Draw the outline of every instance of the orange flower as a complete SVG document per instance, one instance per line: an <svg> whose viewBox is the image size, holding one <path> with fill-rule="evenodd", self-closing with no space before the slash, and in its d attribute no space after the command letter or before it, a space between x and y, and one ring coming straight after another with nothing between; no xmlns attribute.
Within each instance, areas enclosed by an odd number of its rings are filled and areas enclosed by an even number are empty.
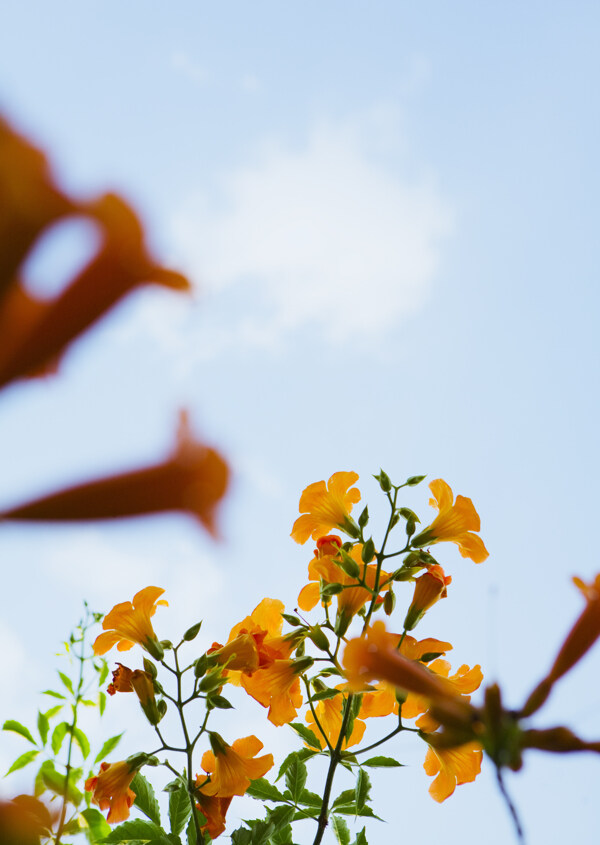
<svg viewBox="0 0 600 845"><path fill-rule="evenodd" d="M121 663L117 663L117 669L113 670L113 677L112 681L107 688L107 693L112 696L118 692L133 692L133 687L131 682L131 678L133 673L131 669Z"/></svg>
<svg viewBox="0 0 600 845"><path fill-rule="evenodd" d="M228 745L217 733L209 732L212 750L204 753L201 763L203 770L211 775L210 783L205 784L203 778L197 777L197 785L201 788L204 795L224 798L236 795L244 795L251 781L263 777L272 767L274 762L272 754L256 757L257 753L263 748L263 744L253 735L236 740L232 745Z"/></svg>
<svg viewBox="0 0 600 845"><path fill-rule="evenodd" d="M119 518L172 510L186 511L198 518L211 533L215 533L214 517L217 503L224 495L228 482L228 467L218 453L192 440L186 413L181 414L176 449L168 461L155 466L82 484L50 495L0 513L0 517L7 520L72 521Z"/></svg>
<svg viewBox="0 0 600 845"><path fill-rule="evenodd" d="M288 658L293 649L293 643L281 636L283 622L282 613L286 607L279 599L264 598L250 615L232 628L227 645L214 653L216 661L221 663L219 656L222 652L227 654L235 652L242 664L247 658L246 666L228 665L226 675L228 682L239 686L247 675L259 669L263 669L271 665L274 661ZM254 644L254 652L250 639Z"/></svg>
<svg viewBox="0 0 600 845"><path fill-rule="evenodd" d="M119 651L129 650L137 643L147 650L159 660L162 650L150 620L159 605L168 605L167 601L158 599L165 591L159 587L149 586L135 594L132 602L124 602L117 605L105 616L102 625L104 632L97 637L94 643L94 654L103 655L116 645Z"/></svg>
<svg viewBox="0 0 600 845"><path fill-rule="evenodd" d="M299 505L301 515L295 522L290 536L298 543L303 544L311 537L315 540L329 532L333 527L338 528L353 536L358 536L357 527L349 515L353 505L360 501L360 491L352 486L360 477L354 472L337 472L332 475L327 483L320 481L309 485L302 493Z"/></svg>
<svg viewBox="0 0 600 845"><path fill-rule="evenodd" d="M481 746L476 742L470 742L454 748L435 748L430 745L427 751L424 763L424 768L427 775L432 776L437 775L429 789L430 795L438 802L442 802L454 792L457 785L474 781L481 769L482 753Z"/></svg>
<svg viewBox="0 0 600 845"><path fill-rule="evenodd" d="M325 733L330 743L334 748L337 744L342 723L345 698L340 691L339 695L319 701L315 706L315 711L319 722ZM348 740L344 739L342 749L359 744L363 737L367 724L359 718L355 718L352 733ZM324 748L326 744L322 734L310 709L306 714L306 720L319 742L320 748ZM361 710L358 716L363 715Z"/></svg>
<svg viewBox="0 0 600 845"><path fill-rule="evenodd" d="M458 699L466 703L470 701L470 694L480 687L483 677L480 665L471 667L463 663L453 675L449 677L450 663L445 660L438 659L429 664L428 669L442 677L446 678ZM415 724L420 729L426 732L433 732L440 726L440 722L434 718L429 710L429 699L409 693L402 707L402 717L411 719L422 714Z"/></svg>
<svg viewBox="0 0 600 845"><path fill-rule="evenodd" d="M279 726L289 723L296 717L298 708L302 705L302 694L300 688L299 675L313 663L312 658L302 658L296 661L285 659L274 660L270 665L249 675L242 675L241 684L248 694L269 710L267 717L274 725Z"/></svg>
<svg viewBox="0 0 600 845"><path fill-rule="evenodd" d="M15 298L9 297L4 305L3 322L13 325L9 343L3 343L0 353L0 386L17 377L45 370L49 363L54 363L68 345L88 328L120 299L136 287L152 282L177 290L190 290L190 285L186 278L159 265L148 254L144 246L142 226L134 213L123 200L114 195L107 195L91 203L77 206L77 212L91 219L99 225L104 237L104 243L98 254L57 297L49 301L22 295L23 287L21 282L14 286Z"/></svg>
<svg viewBox="0 0 600 845"><path fill-rule="evenodd" d="M440 513L425 530L413 538L412 544L420 547L444 541L449 541L457 544L461 555L472 560L476 563L483 562L489 555L481 538L472 532L480 530L480 519L470 499L459 495L455 500L451 489L447 483L440 478L431 482L429 486L433 496L430 500L430 505L438 509Z"/></svg>
<svg viewBox="0 0 600 845"><path fill-rule="evenodd" d="M360 690L370 681L376 679L388 681L398 688L421 695L432 701L454 697L454 692L448 681L431 672L418 662L408 659L393 647L393 638L386 632L384 623L378 620L367 631L367 636L351 640L346 647L343 660L344 667L351 687Z"/></svg>
<svg viewBox="0 0 600 845"><path fill-rule="evenodd" d="M434 564L422 575L415 580L415 590L412 602L409 608L404 623L405 630L411 630L416 626L427 610L439 600L447 596L447 587L451 582L451 576L446 576L441 566Z"/></svg>
<svg viewBox="0 0 600 845"><path fill-rule="evenodd" d="M308 572L310 583L303 588L298 597L299 607L303 610L311 610L318 602L320 595L320 582L343 584L344 589L336 595L338 612L350 620L373 596L369 590L357 583L357 579L342 570L335 559L342 541L334 535L318 538L315 557L309 564ZM364 565L362 561L362 544L355 544L350 551L350 555L356 563L368 587L374 590L377 568L375 564ZM389 579L389 574L381 570L379 584ZM387 583L382 590L389 590L391 584Z"/></svg>
<svg viewBox="0 0 600 845"><path fill-rule="evenodd" d="M131 769L126 761L121 761L113 764L102 762L99 775L88 778L85 784L85 790L93 792L92 801L99 806L101 811L110 808L107 817L107 821L112 824L124 821L130 816L129 810L136 796L129 786L135 775L137 770Z"/></svg>
<svg viewBox="0 0 600 845"><path fill-rule="evenodd" d="M548 697L555 682L570 670L585 654L592 646L600 636L600 575L599 573L589 585L578 577L574 577L573 581L583 595L586 601L586 606L571 629L562 645L551 669L546 678L542 680L530 695L522 711L522 715L530 715L541 707Z"/></svg>
<svg viewBox="0 0 600 845"><path fill-rule="evenodd" d="M216 797L205 795L199 788L196 792L197 802L197 807L206 819L206 823L201 826L201 831L208 833L212 840L215 839L223 833L226 827L226 822L225 817L233 797Z"/></svg>
<svg viewBox="0 0 600 845"><path fill-rule="evenodd" d="M46 840L52 837L53 818L47 808L40 800L30 795L22 794L17 796L11 801L0 800L0 834L2 845L39 845L41 836Z"/></svg>
<svg viewBox="0 0 600 845"><path fill-rule="evenodd" d="M213 642L212 646L206 653L220 665L224 666L229 670L240 671L246 673L250 673L256 670L259 665L259 654L256 639L249 632L236 637L225 645Z"/></svg>

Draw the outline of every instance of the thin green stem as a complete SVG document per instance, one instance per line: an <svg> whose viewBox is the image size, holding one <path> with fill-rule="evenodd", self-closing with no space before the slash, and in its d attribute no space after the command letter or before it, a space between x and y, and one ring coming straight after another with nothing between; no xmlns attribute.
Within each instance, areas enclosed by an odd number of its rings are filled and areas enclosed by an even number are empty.
<svg viewBox="0 0 600 845"><path fill-rule="evenodd" d="M321 811L318 818L318 829L312 845L320 845L328 822L328 807L336 768L341 759L341 751L351 710L353 698L352 693L347 698L337 743L330 756L330 762L326 779L321 808Z"/></svg>

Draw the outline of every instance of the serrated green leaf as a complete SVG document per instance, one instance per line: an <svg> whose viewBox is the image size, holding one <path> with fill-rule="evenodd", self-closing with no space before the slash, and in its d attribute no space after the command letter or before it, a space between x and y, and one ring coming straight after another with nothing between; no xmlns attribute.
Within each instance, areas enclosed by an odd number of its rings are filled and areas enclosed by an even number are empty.
<svg viewBox="0 0 600 845"><path fill-rule="evenodd" d="M393 758L384 756L376 756L364 761L361 765L371 767L399 767L404 766Z"/></svg>
<svg viewBox="0 0 600 845"><path fill-rule="evenodd" d="M332 807L334 809L341 805L346 805L355 802L355 789L347 789L340 793L334 801Z"/></svg>
<svg viewBox="0 0 600 845"><path fill-rule="evenodd" d="M311 700L314 702L329 699L341 695L341 693L339 690L331 689L325 689L315 693L311 696Z"/></svg>
<svg viewBox="0 0 600 845"><path fill-rule="evenodd" d="M160 809L152 786L146 778L139 772L138 772L133 779L130 786L132 790L136 795L134 803L149 819L157 825L160 825Z"/></svg>
<svg viewBox="0 0 600 845"><path fill-rule="evenodd" d="M66 700L66 696L53 690L45 690L42 694L50 696L59 699Z"/></svg>
<svg viewBox="0 0 600 845"><path fill-rule="evenodd" d="M87 823L88 829L88 838L93 845L103 839L110 834L111 830L110 826L107 822L102 813L97 808L86 808L81 814Z"/></svg>
<svg viewBox="0 0 600 845"><path fill-rule="evenodd" d="M58 670L58 674L62 682L68 691L74 696L74 691L72 682L70 678L64 673Z"/></svg>
<svg viewBox="0 0 600 845"><path fill-rule="evenodd" d="M14 732L22 736L32 743L32 744L37 745L35 741L28 728L23 725L19 722L15 720L6 720L3 725L3 730L8 731Z"/></svg>
<svg viewBox="0 0 600 845"><path fill-rule="evenodd" d="M284 827L287 827L294 817L296 811L294 807L287 805L281 805L273 809L269 809L268 814L267 821L273 825L275 832Z"/></svg>
<svg viewBox="0 0 600 845"><path fill-rule="evenodd" d="M114 829L102 840L105 845L117 845L118 843L149 842L157 840L160 841L166 838L165 834L159 826L150 821L139 819L124 822Z"/></svg>
<svg viewBox="0 0 600 845"><path fill-rule="evenodd" d="M70 726L65 720L56 725L52 734L51 745L52 750L55 756L59 754L63 742L66 735L69 730Z"/></svg>
<svg viewBox="0 0 600 845"><path fill-rule="evenodd" d="M46 714L39 711L38 710L37 723L38 732L43 746L44 744L45 746L49 730L49 722L48 718Z"/></svg>
<svg viewBox="0 0 600 845"><path fill-rule="evenodd" d="M304 748L299 751L290 753L284 760L280 767L278 774L275 780L276 783L281 778L292 760L297 757L303 761L307 760L315 756L318 752L308 748Z"/></svg>
<svg viewBox="0 0 600 845"><path fill-rule="evenodd" d="M181 788L170 792L169 799L169 816L171 833L178 835L184 828L191 815L191 809L190 799L187 790L182 787Z"/></svg>
<svg viewBox="0 0 600 845"><path fill-rule="evenodd" d="M103 745L100 751L93 762L96 763L103 761L106 756L107 756L115 749L123 735L124 732L108 739Z"/></svg>
<svg viewBox="0 0 600 845"><path fill-rule="evenodd" d="M304 788L307 778L307 770L305 764L296 757L289 765L285 774L285 780L287 789L289 789L293 801L296 803Z"/></svg>
<svg viewBox="0 0 600 845"><path fill-rule="evenodd" d="M366 828L364 827L357 835L356 839L352 845L368 845L366 837Z"/></svg>
<svg viewBox="0 0 600 845"><path fill-rule="evenodd" d="M338 816L332 814L331 821L333 830L337 840L340 845L350 845L350 833L346 822Z"/></svg>
<svg viewBox="0 0 600 845"><path fill-rule="evenodd" d="M17 758L13 763L6 773L5 777L6 776L13 772L26 766L34 760L39 755L40 751L35 749L26 752Z"/></svg>
<svg viewBox="0 0 600 845"><path fill-rule="evenodd" d="M359 769L356 782L355 791L355 797L357 808L360 810L364 808L370 797L371 783L369 776L363 769Z"/></svg>
<svg viewBox="0 0 600 845"><path fill-rule="evenodd" d="M90 750L90 746L89 741L87 737L83 731L79 728L75 727L72 732L73 733L73 737L80 749L84 760L89 756Z"/></svg>
<svg viewBox="0 0 600 845"><path fill-rule="evenodd" d="M317 738L313 732L301 723L290 723L290 727L296 731L302 738L307 743L314 748L319 749L321 748Z"/></svg>
<svg viewBox="0 0 600 845"><path fill-rule="evenodd" d="M312 809L316 809L320 810L322 805L322 797L308 790L304 789L297 802L299 804L311 807Z"/></svg>
<svg viewBox="0 0 600 845"><path fill-rule="evenodd" d="M357 808L356 804L354 802L346 804L335 806L335 812L339 814L372 818L382 820L379 816L377 816L369 806L366 806L361 809Z"/></svg>
<svg viewBox="0 0 600 845"><path fill-rule="evenodd" d="M261 778L251 781L250 785L247 790L246 794L258 800L268 800L278 802L284 800L282 793L272 784L265 778Z"/></svg>
<svg viewBox="0 0 600 845"><path fill-rule="evenodd" d="M289 824L281 827L273 834L270 840L271 845L292 845L293 840L292 837L292 829Z"/></svg>

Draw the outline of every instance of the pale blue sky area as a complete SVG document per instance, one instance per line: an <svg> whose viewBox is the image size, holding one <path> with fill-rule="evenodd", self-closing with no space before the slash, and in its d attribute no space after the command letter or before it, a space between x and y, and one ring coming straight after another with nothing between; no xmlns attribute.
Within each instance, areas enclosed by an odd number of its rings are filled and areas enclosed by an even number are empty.
<svg viewBox="0 0 600 845"><path fill-rule="evenodd" d="M3 676L13 679L0 705L1 719L36 711L36 692L52 681L54 647L78 619L83 597L103 612L151 582L165 588L172 607L159 616L173 634L204 615L206 642L221 638L267 594L294 606L312 552L288 538L302 488L341 469L359 471L364 500L384 517L373 473L381 466L397 481L418 472L442 478L477 505L490 558L478 567L448 546L438 556L454 580L448 600L431 609L418 632L453 642L452 665L481 663L487 679L499 679L515 707L543 673L582 605L570 575L591 578L600 568L595 557L597 450L599 115L598 7L596 3L238 2L24 2L0 10L0 109L49 152L62 185L81 197L114 188L138 208L158 257L189 274L198 287L192 302L153 288L135 294L71 349L57 378L13 386L0 397L0 498L3 506L91 476L154 462L171 448L179 407L189 407L196 433L228 454L236 477L221 523L224 541L216 546L185 517L167 516L124 524L69 527L2 527L0 543L5 589L1 622ZM390 824L368 827L370 845L404 841L506 844L513 834L490 768L439 807L428 796L420 745L389 749L411 767L378 778L376 809ZM598 758L554 759L533 754L521 774L507 778L532 845L591 840L597 826ZM539 726L567 723L587 738L600 738L600 648L572 672L539 717ZM33 287L56 290L85 233L73 225L27 268ZM430 520L425 485L408 495L405 503ZM236 735L263 730L263 714L250 707ZM1 767L17 754L19 740L2 737ZM265 744L289 744L282 728L263 732Z"/></svg>

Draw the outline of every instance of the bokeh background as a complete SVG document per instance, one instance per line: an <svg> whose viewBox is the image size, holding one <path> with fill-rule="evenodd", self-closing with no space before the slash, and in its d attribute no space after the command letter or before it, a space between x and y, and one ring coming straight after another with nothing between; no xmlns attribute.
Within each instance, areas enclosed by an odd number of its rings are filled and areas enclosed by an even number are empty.
<svg viewBox="0 0 600 845"><path fill-rule="evenodd" d="M376 526L384 521L385 504L371 475L383 467L397 483L413 473L443 478L477 505L490 558L478 567L447 546L438 556L454 580L449 598L430 611L417 633L451 640L453 665L480 663L488 680L500 679L509 702L517 706L548 665L582 603L569 577L595 575L598 394L598 103L600 10L595 2L340 2L199 2L21 0L0 9L0 110L50 153L60 185L81 198L114 188L140 211L156 255L192 276L196 289L192 301L154 288L133 294L71 349L57 377L15 385L0 396L0 497L4 507L65 484L157 461L171 449L178 409L188 407L198 436L224 450L234 470L233 488L221 515L222 542L215 543L188 517L176 515L105 525L0 528L2 586L0 717L34 721L39 691L55 683L55 652L81 614L82 598L103 613L149 583L165 587L171 607L155 617L159 635L172 636L203 617L202 644L222 639L267 594L294 608L312 548L295 546L289 535L302 488L341 469L357 471ZM374 775L375 810L386 820L367 827L371 845L404 841L505 844L514 836L490 766L439 807L429 798L421 745L403 739L383 752L397 755L407 768ZM506 778L532 845L594 841L600 761L590 755L561 759L531 752L523 772ZM587 738L600 738L599 649L574 668L539 716L538 725L569 724ZM93 234L82 223L68 223L42 242L26 268L32 291L53 293L93 249ZM270 728L258 703L239 700L234 736L256 732L279 759L295 745L288 728ZM152 743L127 697L109 705L108 734L131 724L123 749L128 753ZM0 769L5 771L25 743L5 733L0 736ZM426 484L408 493L405 503L429 520ZM6 796L29 785L27 770L0 783ZM256 811L249 800L237 807L246 818Z"/></svg>

